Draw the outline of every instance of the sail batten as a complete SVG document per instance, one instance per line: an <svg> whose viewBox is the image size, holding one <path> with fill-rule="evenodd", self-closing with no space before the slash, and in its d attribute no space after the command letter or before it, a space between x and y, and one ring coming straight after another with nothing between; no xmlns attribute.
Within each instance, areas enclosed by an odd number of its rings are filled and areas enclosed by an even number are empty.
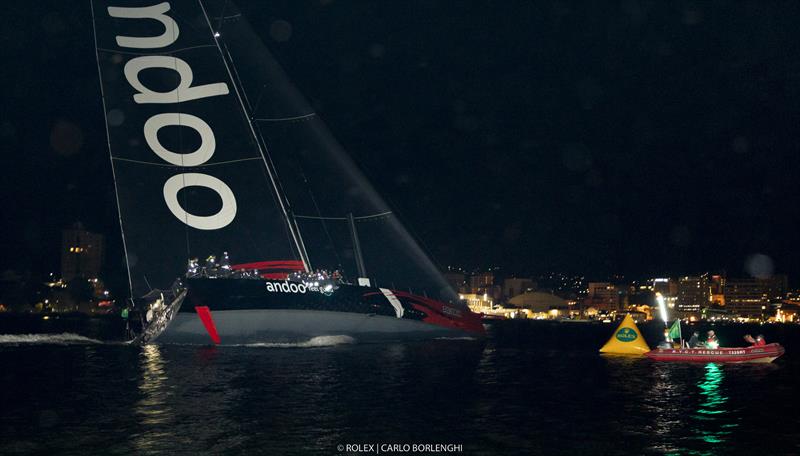
<svg viewBox="0 0 800 456"><path fill-rule="evenodd" d="M127 50L114 49L98 48L97 51L102 52L116 54L134 55L141 56L173 56L176 54L191 50L203 48L214 48L214 45L199 45L195 46L187 47L184 48L176 49L166 52L139 52Z"/></svg>
<svg viewBox="0 0 800 456"><path fill-rule="evenodd" d="M261 157L244 158L240 159L221 162L207 163L199 165L180 167L175 165L155 162L151 162L128 159L120 157L115 157L111 156L112 160L116 160L145 165L167 167L178 169L198 169L206 167L230 164L247 161L262 161Z"/></svg>
<svg viewBox="0 0 800 456"><path fill-rule="evenodd" d="M253 120L261 122L277 122L296 121L301 120L308 119L317 115L317 113L312 112L312 113L301 115L289 117L279 118L257 118Z"/></svg>
<svg viewBox="0 0 800 456"><path fill-rule="evenodd" d="M299 215L295 214L294 217L299 219L320 220L346 221L351 219L356 221L365 220L376 218L385 217L392 215L392 211L388 211L379 213L368 215L348 217L327 216L323 216Z"/></svg>

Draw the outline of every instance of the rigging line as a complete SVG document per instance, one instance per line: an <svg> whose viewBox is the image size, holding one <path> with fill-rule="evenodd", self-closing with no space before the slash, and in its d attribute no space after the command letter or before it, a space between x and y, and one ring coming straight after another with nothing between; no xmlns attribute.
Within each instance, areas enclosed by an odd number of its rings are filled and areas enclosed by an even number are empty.
<svg viewBox="0 0 800 456"><path fill-rule="evenodd" d="M291 227L289 224L283 224L284 235L285 233L290 240L292 238ZM261 168L262 173L264 176L265 180L270 180L271 178L267 170L266 162L264 161L265 166ZM279 206L280 202L278 201L279 195L275 192L268 192L272 198L274 203ZM264 141L263 136L262 137L260 129L256 125L256 130L262 142ZM298 252L298 255L302 260L303 256L302 252ZM256 143L257 143L258 139L255 139Z"/></svg>
<svg viewBox="0 0 800 456"><path fill-rule="evenodd" d="M311 113L292 117L280 118L255 118L254 121L269 122L279 122L295 120L299 120L313 117L317 115L316 111Z"/></svg>
<svg viewBox="0 0 800 456"><path fill-rule="evenodd" d="M219 32L222 26L222 22L224 18L224 12L230 2L226 1L220 14L220 18L217 30L211 30L213 34L216 43L221 52L223 48L228 59L231 63L231 68L236 80L235 82L242 88L241 92L248 109L253 112L251 104L243 83L236 67L233 63L233 59L224 37L220 39L220 34ZM210 23L209 19L209 27L211 28ZM219 45L221 40L222 46ZM223 60L225 57L223 54ZM245 114L247 114L246 110Z"/></svg>
<svg viewBox="0 0 800 456"><path fill-rule="evenodd" d="M214 47L214 45L199 45L167 51L161 52L152 52L146 53L142 52L128 51L119 50L104 48L98 48L97 47L98 51L109 53L142 56L171 56L174 54L185 51L190 50L201 48Z"/></svg>
<svg viewBox="0 0 800 456"><path fill-rule="evenodd" d="M345 221L349 219L346 217L333 217L313 216L295 215L296 218L305 219L333 220L338 220ZM361 220L377 218L392 215L393 213L392 211L388 211L382 213L364 216L353 217L354 220Z"/></svg>
<svg viewBox="0 0 800 456"><path fill-rule="evenodd" d="M309 180L303 170L301 160L296 160L302 177L306 185L308 192L317 214L321 216L321 212L311 187L309 184ZM319 219L330 244L336 257L339 269L344 269L343 265L334 241L329 231L324 219Z"/></svg>
<svg viewBox="0 0 800 456"><path fill-rule="evenodd" d="M151 162L111 156L112 160L122 161L140 164L164 167L169 167L177 169L194 169L212 166L228 164L246 161L261 160L261 157L253 157L233 160L210 163L205 163L188 167L179 167L172 164Z"/></svg>
<svg viewBox="0 0 800 456"><path fill-rule="evenodd" d="M280 199L281 205L286 204L286 210L287 224L298 248L298 253L310 269L310 258L306 249L299 227L294 219L290 201L285 192L279 175L259 125L254 126L255 108L250 101L247 91L242 81L225 39L219 39L215 37L215 41L224 61L229 73L235 75L236 81L231 81L241 89L236 91L241 103L242 98L248 107L243 109L248 117L248 122L255 134L254 138L260 150L263 145L262 154L265 158L265 164L276 187L276 197ZM262 85L259 94L256 106L260 105L266 85ZM225 60L226 53L230 66ZM203 1L199 0L201 5ZM223 46L225 51L223 55Z"/></svg>
<svg viewBox="0 0 800 456"><path fill-rule="evenodd" d="M300 233L295 233L291 225L292 224L286 206L280 193L274 177L267 161L267 155L260 145L252 122L249 116L247 116L247 111L238 88L235 83L228 64L222 51L218 41L214 38L214 42L220 54L221 58L230 78L239 102L247 120L248 126L261 154L270 177L271 182L278 199L280 206L296 247L307 272L310 268L309 261L304 249L301 249L301 242L298 238ZM202 11L210 32L213 30L207 13L203 5L201 0L197 0Z"/></svg>
<svg viewBox="0 0 800 456"><path fill-rule="evenodd" d="M248 109L252 114L253 109L248 97L247 92L244 88L244 84L243 84L235 65L233 65L233 59L230 53L226 43L224 39L222 41L222 47L224 47L225 53L232 64L231 67L233 71L233 75L235 76L238 83L241 88L242 86L242 91L241 91Z"/></svg>
<svg viewBox="0 0 800 456"><path fill-rule="evenodd" d="M244 88L241 78L235 65L233 65L233 59L226 42L224 36L221 40L228 58L232 64L233 71L239 84L242 88L243 95L251 116L251 118L260 101L263 90L261 92L255 106L253 106L249 99L247 92ZM217 34L222 29L223 23L226 19L232 19L241 17L241 13L230 16L225 16L224 14L226 9L229 5L231 1L227 0L223 4L218 23L218 27L215 34L215 39ZM217 41L219 44L219 39Z"/></svg>
<svg viewBox="0 0 800 456"><path fill-rule="evenodd" d="M297 237L299 241L299 248L302 249L298 254L307 260L309 269L311 268L310 259L303 240L302 235L294 217L292 207L287 197L286 202L290 216L292 217L287 216L290 227L293 226L297 233ZM265 163L267 159L268 161L267 167L271 166L275 175L275 179L280 190L280 194L276 194L275 198L280 198L282 194L285 194L281 181L271 155L267 152ZM258 135L257 141L260 140L266 150L267 149L266 142L263 136L260 126L256 124L255 129Z"/></svg>
<svg viewBox="0 0 800 456"><path fill-rule="evenodd" d="M100 64L97 40L96 22L94 8L94 1L90 0L90 7L92 16L93 36L96 52L96 62L98 71L100 90L105 120L106 137L109 153L113 182L114 180L115 196L117 205L119 225L120 225L120 232L122 239L126 268L128 272L128 279L130 295L130 299L133 303L133 289L132 280L129 257L122 219L122 211L119 199L119 192L117 187L116 172L114 168L114 164L112 159L111 142L107 116L106 98L103 83L102 72Z"/></svg>

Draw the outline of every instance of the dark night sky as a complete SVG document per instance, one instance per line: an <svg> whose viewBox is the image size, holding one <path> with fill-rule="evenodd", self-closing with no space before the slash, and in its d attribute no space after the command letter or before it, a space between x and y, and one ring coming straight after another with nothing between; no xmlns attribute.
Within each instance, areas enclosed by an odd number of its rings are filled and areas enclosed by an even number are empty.
<svg viewBox="0 0 800 456"><path fill-rule="evenodd" d="M471 267L497 265L511 271L534 273L555 269L597 277L617 272L640 277L724 268L731 275L742 275L747 258L758 253L771 257L776 271L799 277L800 206L800 4L792 2L642 2L388 1L318 1L238 2L300 90L310 99L333 132L439 263ZM6 2L0 41L4 63L0 115L3 215L0 268L41 272L57 269L60 230L76 219L109 236L109 269L123 275L121 248L100 98L88 2Z"/></svg>

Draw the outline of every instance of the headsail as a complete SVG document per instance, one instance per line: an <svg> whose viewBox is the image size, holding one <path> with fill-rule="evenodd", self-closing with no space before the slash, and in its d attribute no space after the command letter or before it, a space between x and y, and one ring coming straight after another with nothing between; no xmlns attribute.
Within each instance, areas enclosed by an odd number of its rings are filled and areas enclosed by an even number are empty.
<svg viewBox="0 0 800 456"><path fill-rule="evenodd" d="M411 291L453 301L455 294L433 263L399 221L303 97L291 83L279 65L235 6L228 0L204 1L223 52L236 70L234 77L241 87L260 140L266 149L287 201L291 206L292 218L302 236L312 267L342 269L351 279L359 274L364 269L374 285ZM362 253L363 264L358 266L358 249Z"/></svg>
<svg viewBox="0 0 800 456"><path fill-rule="evenodd" d="M93 0L93 11L98 63L101 78L109 144L133 297L141 296L151 288L165 288L185 271L186 259L230 251L238 262L300 259L298 244L283 210L257 140L202 5L197 1L115 0Z"/></svg>

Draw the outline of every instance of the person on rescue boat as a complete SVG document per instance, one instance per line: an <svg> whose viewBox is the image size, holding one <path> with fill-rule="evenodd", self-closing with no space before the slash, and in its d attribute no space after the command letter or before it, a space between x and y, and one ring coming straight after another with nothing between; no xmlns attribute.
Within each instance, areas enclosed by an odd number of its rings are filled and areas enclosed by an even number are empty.
<svg viewBox="0 0 800 456"><path fill-rule="evenodd" d="M715 349L719 348L719 342L713 330L709 330L707 334L707 338L705 343L705 347L711 349Z"/></svg>
<svg viewBox="0 0 800 456"><path fill-rule="evenodd" d="M664 328L664 336L665 340L661 342L658 346L658 348L666 349L673 348L673 340L670 336L669 333L669 329Z"/></svg>
<svg viewBox="0 0 800 456"><path fill-rule="evenodd" d="M759 334L755 339L749 334L748 334L744 336L745 340L751 344L751 346L762 346L766 345L766 342L763 335Z"/></svg>
<svg viewBox="0 0 800 456"><path fill-rule="evenodd" d="M699 339L699 334L696 330L692 335L688 342L688 347L691 348L698 348L702 345Z"/></svg>

